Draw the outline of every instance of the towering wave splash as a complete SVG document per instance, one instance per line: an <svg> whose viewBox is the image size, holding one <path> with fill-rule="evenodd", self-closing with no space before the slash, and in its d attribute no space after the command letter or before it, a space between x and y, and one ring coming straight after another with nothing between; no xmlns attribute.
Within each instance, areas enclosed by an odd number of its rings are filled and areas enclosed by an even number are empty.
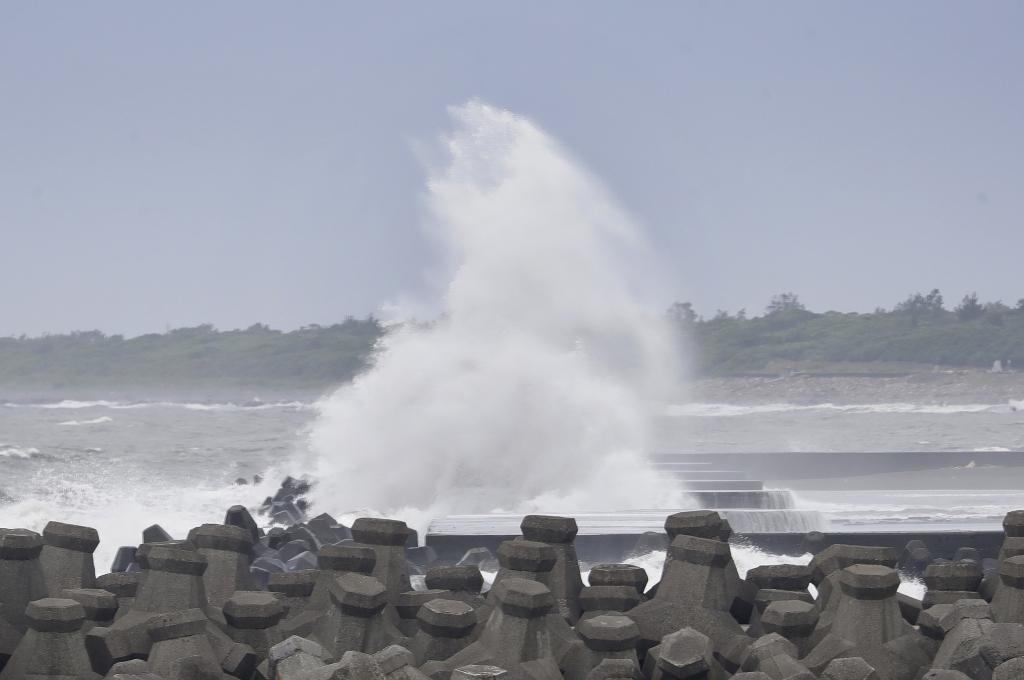
<svg viewBox="0 0 1024 680"><path fill-rule="evenodd" d="M678 507L681 494L651 470L642 455L651 420L679 385L678 354L664 320L642 309L631 289L637 263L646 257L643 236L596 179L569 157L553 139L522 117L475 101L451 110L458 129L444 141L449 163L429 175L427 200L433 228L457 266L446 293L446 313L432 325L399 324L382 341L372 369L319 403L320 414L310 433L311 468L320 480L314 495L319 507L334 512L373 507L419 525L433 516L506 510L553 512Z"/></svg>

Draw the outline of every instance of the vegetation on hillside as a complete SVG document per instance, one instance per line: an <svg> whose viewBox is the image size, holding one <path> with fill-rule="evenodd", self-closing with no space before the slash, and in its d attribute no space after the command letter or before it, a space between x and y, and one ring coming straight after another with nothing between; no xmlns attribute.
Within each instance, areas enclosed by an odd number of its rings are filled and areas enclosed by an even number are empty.
<svg viewBox="0 0 1024 680"><path fill-rule="evenodd" d="M331 326L308 326L288 333L274 330L258 323L245 330L219 331L209 324L127 339L119 335L105 336L100 330L32 338L0 338L0 387L39 387L158 386L181 387L206 386L315 387L347 381L366 366L375 342L384 333L381 324L372 317L363 320L349 319Z"/></svg>
<svg viewBox="0 0 1024 680"><path fill-rule="evenodd" d="M699 376L759 372L773 360L837 362L908 362L956 367L991 367L996 359L1005 367L1024 368L1024 299L1013 308L999 302L980 303L976 294L967 296L951 310L947 310L938 289L926 295L913 294L889 311L878 309L872 313L810 312L791 293L775 296L761 317L748 318L743 310L733 316L721 310L709 320L697 315L689 303L675 303L667 312L688 340L695 371Z"/></svg>
<svg viewBox="0 0 1024 680"><path fill-rule="evenodd" d="M320 387L347 381L369 365L374 345L386 330L373 317L326 326L313 325L285 333L258 323L245 330L219 331L209 324L127 339L92 331L28 338L0 338L0 387L48 388L133 386L188 387ZM708 320L696 313L690 303L675 303L667 312L684 336L696 375L724 375L778 370L778 362L858 363L862 373L866 362L914 363L969 368L989 368L996 359L1006 368L1024 368L1024 299L1012 308L999 302L983 303L973 294L948 311L938 289L926 295L913 294L889 311L878 309L872 313L811 312L791 293L774 296L762 316L748 318L743 310L733 315L721 310ZM873 364L883 373L885 364Z"/></svg>

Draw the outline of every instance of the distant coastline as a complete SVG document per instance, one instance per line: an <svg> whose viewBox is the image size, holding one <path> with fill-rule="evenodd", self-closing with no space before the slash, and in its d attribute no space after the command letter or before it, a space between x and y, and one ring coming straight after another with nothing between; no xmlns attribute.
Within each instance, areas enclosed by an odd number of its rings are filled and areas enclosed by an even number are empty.
<svg viewBox="0 0 1024 680"><path fill-rule="evenodd" d="M367 367L375 344L385 330L373 317L361 320L351 318L330 326L310 326L290 332L276 331L258 323L245 330L217 331L210 325L171 330L162 334L150 334L128 339L92 331L32 338L0 338L0 392L50 392L59 393L156 388L162 390L222 390L263 389L284 390L325 388L348 381Z"/></svg>
<svg viewBox="0 0 1024 680"><path fill-rule="evenodd" d="M981 304L971 295L952 311L945 310L937 290L926 296L912 296L889 312L880 309L872 313L809 312L790 294L775 297L761 318L720 312L708 320L695 314L690 303L675 303L666 316L678 332L679 351L688 365L694 394L747 394L759 400L786 393L802 402L819 396L845 400L856 394L901 396L940 401L953 394L976 395L986 403L1024 398L1024 342L1024 300L1012 308L998 303ZM21 392L65 394L70 392L169 391L323 390L349 381L372 364L374 348L387 329L370 316L326 326L313 325L284 333L258 323L244 330L218 331L210 324L129 338L92 331L36 337L0 338L0 393ZM997 360L1002 373L983 379L966 375L987 375Z"/></svg>

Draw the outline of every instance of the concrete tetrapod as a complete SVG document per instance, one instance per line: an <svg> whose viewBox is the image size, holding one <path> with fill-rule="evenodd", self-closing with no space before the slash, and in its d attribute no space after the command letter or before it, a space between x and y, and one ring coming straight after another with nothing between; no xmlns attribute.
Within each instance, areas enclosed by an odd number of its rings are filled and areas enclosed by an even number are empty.
<svg viewBox="0 0 1024 680"><path fill-rule="evenodd" d="M840 601L841 590L839 586L839 580L843 569L858 564L879 565L894 568L898 559L894 549L886 547L862 546L835 544L815 555L810 564L812 572L812 582L818 590L816 601L820 614L817 626L819 633L823 636L828 633Z"/></svg>
<svg viewBox="0 0 1024 680"><path fill-rule="evenodd" d="M767 607L776 602L791 601L798 601L810 604L817 609L813 598L807 590L800 591L763 588L758 590L754 600L754 607L750 617L750 621L746 634L752 637L759 637L767 632L762 622L762 617Z"/></svg>
<svg viewBox="0 0 1024 680"><path fill-rule="evenodd" d="M630 611L641 602L641 596L633 586L627 585L604 585L600 586L587 586L582 589L579 596L580 605L583 611L580 621L607 614L620 614Z"/></svg>
<svg viewBox="0 0 1024 680"><path fill-rule="evenodd" d="M0 669L9 658L30 626L26 608L29 602L47 597L47 589L43 572L39 559L43 546L42 538L35 532L22 529L0 529Z"/></svg>
<svg viewBox="0 0 1024 680"><path fill-rule="evenodd" d="M539 515L526 515L520 524L524 540L544 543L551 546L555 554L556 560L550 572L547 584L555 599L559 612L570 625L574 625L582 612L578 599L580 591L583 586L579 563L573 542L579 530L574 518Z"/></svg>
<svg viewBox="0 0 1024 680"><path fill-rule="evenodd" d="M205 667L220 671L220 662L206 634L207 617L200 609L196 608L177 612L157 615L150 619L148 626L149 633L153 641L147 661L152 672L167 678L172 677L172 668L177 661L190 657L199 656L206 660L207 664L191 664L196 668L201 669ZM256 661L254 653L248 661L247 668L249 674L254 670ZM247 677L243 671L242 677Z"/></svg>
<svg viewBox="0 0 1024 680"><path fill-rule="evenodd" d="M97 680L100 676L93 672L80 630L85 618L85 611L81 604L72 599L44 598L28 603L25 614L29 629L0 673L1 680L65 680L72 678L79 680Z"/></svg>
<svg viewBox="0 0 1024 680"><path fill-rule="evenodd" d="M43 571L48 593L53 597L59 597L61 592L66 589L96 588L96 578L93 554L99 543L98 532L93 528L51 521L44 527L43 534L44 544L40 556L40 561Z"/></svg>
<svg viewBox="0 0 1024 680"><path fill-rule="evenodd" d="M635 623L627 617L620 615L603 615L590 618L580 622L576 628L576 632L583 641L585 646L581 652L573 656L564 673L565 680L587 680L591 672L605 660L620 660L628 662L631 666L628 677L636 677L641 673L635 649L636 643L639 639L639 631Z"/></svg>
<svg viewBox="0 0 1024 680"><path fill-rule="evenodd" d="M294 635L307 636L311 634L320 619L333 608L330 592L336 578L347 574L372 575L377 559L375 551L368 546L342 545L331 545L322 547L317 557L319 569L315 572L316 580L305 606L301 612L289 616L280 624L282 633L286 638Z"/></svg>
<svg viewBox="0 0 1024 680"><path fill-rule="evenodd" d="M399 594L412 590L404 547L411 531L403 521L374 518L359 518L352 524L351 531L357 546L367 546L375 552L376 560L372 574L387 590L390 608L388 616L393 624L397 624L398 617L394 609Z"/></svg>
<svg viewBox="0 0 1024 680"><path fill-rule="evenodd" d="M311 638L323 646L326 653L325 660L339 660L346 651L355 651L367 654L372 654L402 640L403 636L385 618L382 613L387 605L387 592L383 584L372 576L357 574L346 574L335 578L330 593L333 605L324 617L318 619Z"/></svg>
<svg viewBox="0 0 1024 680"><path fill-rule="evenodd" d="M981 565L975 562L945 562L930 564L925 571L924 580L928 589L922 601L922 605L925 609L938 604L951 604L962 599L981 599L978 589L981 583L983 576Z"/></svg>
<svg viewBox="0 0 1024 680"><path fill-rule="evenodd" d="M485 605L477 609L477 621L488 621L497 603L497 585L507 579L519 579L536 581L547 587L551 572L557 560L554 549L548 544L534 541L520 540L504 541L499 547L498 554L499 568L491 589L487 596ZM552 654L559 667L563 669L573 653L579 651L583 644L557 608L546 617L546 623L551 640ZM479 624L473 636L482 635L484 627Z"/></svg>
<svg viewBox="0 0 1024 680"><path fill-rule="evenodd" d="M517 578L506 578L492 588L496 604L479 639L444 662L429 662L420 669L437 680L447 680L456 668L472 665L495 666L507 670L507 680L561 680L562 675L552 653L551 637L548 630L547 618L554 608L554 598L546 586L535 581Z"/></svg>
<svg viewBox="0 0 1024 680"><path fill-rule="evenodd" d="M205 524L190 531L188 537L196 547L196 552L207 559L207 567L202 576L207 605L205 610L209 616L219 624L224 625L222 609L227 600L237 591L257 591L249 567L248 554L253 544L250 532L246 528L230 525Z"/></svg>
<svg viewBox="0 0 1024 680"><path fill-rule="evenodd" d="M771 633L756 640L747 650L742 665L742 670L748 672L759 671L764 672L775 680L814 680L815 676L801 663L797 659L798 651L795 645L777 634Z"/></svg>
<svg viewBox="0 0 1024 680"><path fill-rule="evenodd" d="M707 539L681 534L673 539L658 589L654 597L630 610L627 615L637 623L641 636L638 646L641 653L660 643L663 637L688 626L710 638L713 649L726 671L733 672L738 669L739 658L746 646L752 642L729 612L731 601L726 579L726 567L732 563L729 545L716 539Z"/></svg>
<svg viewBox="0 0 1024 680"><path fill-rule="evenodd" d="M431 589L423 591L409 591L400 595L397 602L396 609L400 618L398 629L402 634L409 638L414 637L420 630L418 615L421 608L426 603L436 599L450 599L450 591L438 589Z"/></svg>
<svg viewBox="0 0 1024 680"><path fill-rule="evenodd" d="M478 623L473 608L463 601L433 598L418 609L419 630L408 644L408 648L413 654L416 666L422 666L429 661L445 661L464 649L471 643L470 634Z"/></svg>
<svg viewBox="0 0 1024 680"><path fill-rule="evenodd" d="M265 680L298 680L311 671L324 667L325 651L320 645L310 640L296 636L292 636L271 648L265 666L261 664L257 671L257 676L262 675Z"/></svg>
<svg viewBox="0 0 1024 680"><path fill-rule="evenodd" d="M1016 556L1005 559L998 567L998 572L1000 583L996 590L991 603L992 620L1001 623L1024 623L1024 556Z"/></svg>
<svg viewBox="0 0 1024 680"><path fill-rule="evenodd" d="M62 592L61 597L79 602L85 610L85 621L81 629L83 635L96 626L108 626L113 620L118 608L118 600L113 594L103 589L91 589L67 589Z"/></svg>
<svg viewBox="0 0 1024 680"><path fill-rule="evenodd" d="M141 582L130 611L119 617L108 627L94 627L86 636L86 646L94 668L104 674L115 662L144 657L149 654L152 641L148 632L148 623L156 614L176 612L207 607L202 577L207 565L206 558L189 548L191 544L183 542L174 544L145 544L139 549L140 563L144 566Z"/></svg>
<svg viewBox="0 0 1024 680"><path fill-rule="evenodd" d="M117 597L117 611L115 615L115 620L121 617L133 608L136 595L141 578L141 571L134 572L122 572L105 574L96 578L97 587L107 591Z"/></svg>
<svg viewBox="0 0 1024 680"><path fill-rule="evenodd" d="M778 634L793 644L797 651L796 659L803 658L811 651L817 642L814 637L815 628L819 615L816 607L811 603L799 600L778 600L770 603L766 608L761 618L765 634Z"/></svg>
<svg viewBox="0 0 1024 680"><path fill-rule="evenodd" d="M398 645L392 645L375 653L373 657L379 664L387 680L427 680L427 676L415 667L413 654L407 649Z"/></svg>
<svg viewBox="0 0 1024 680"><path fill-rule="evenodd" d="M860 657L851 657L833 660L821 675L821 680L880 680L878 675L872 667Z"/></svg>
<svg viewBox="0 0 1024 680"><path fill-rule="evenodd" d="M687 627L664 637L660 644L651 650L645 663L645 674L652 680L699 680L705 678L712 680L719 680L724 677L722 668L713 657L712 643L707 636L691 628Z"/></svg>
<svg viewBox="0 0 1024 680"><path fill-rule="evenodd" d="M241 591L234 594L224 605L223 612L226 621L225 632L234 642L248 645L256 654L258 662L267 658L270 648L283 640L278 624L284 615L284 608L278 599L271 593Z"/></svg>
<svg viewBox="0 0 1024 680"><path fill-rule="evenodd" d="M649 578L645 569L632 564L601 564L592 568L588 575L588 583L590 587L613 586L630 586L636 590L642 601L646 590Z"/></svg>
<svg viewBox="0 0 1024 680"><path fill-rule="evenodd" d="M922 635L902 618L895 595L901 579L893 568L880 565L856 564L841 570L838 581L840 587L839 600L831 630L804 659L804 663L812 672L821 673L834 658L859 656L875 669L882 680L912 680L921 668L929 665L928 646Z"/></svg>
<svg viewBox="0 0 1024 680"><path fill-rule="evenodd" d="M304 611L320 574L320 570L303 570L292 572L270 574L268 582L267 590L275 594L285 611L285 617L293 617Z"/></svg>
<svg viewBox="0 0 1024 680"><path fill-rule="evenodd" d="M434 567L428 570L425 579L427 590L444 590L449 591L448 599L453 599L461 601L476 609L484 604L485 600L481 592L484 581L478 565L452 565Z"/></svg>

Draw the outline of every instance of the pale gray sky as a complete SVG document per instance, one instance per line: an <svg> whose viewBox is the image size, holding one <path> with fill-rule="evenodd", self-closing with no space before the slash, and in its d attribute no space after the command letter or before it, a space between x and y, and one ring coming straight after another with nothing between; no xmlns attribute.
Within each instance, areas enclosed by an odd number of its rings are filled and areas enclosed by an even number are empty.
<svg viewBox="0 0 1024 680"><path fill-rule="evenodd" d="M424 173L412 146L450 128L445 107L475 98L528 116L584 161L645 227L671 276L659 305L689 299L705 315L719 308L760 313L773 293L795 291L813 310L867 311L938 286L950 304L975 289L983 299L1014 303L1024 292L1024 2L711 3L707 2L285 2L0 2L0 335L94 328L131 335L206 322L228 329L262 322L283 329L365 315L400 295L436 299L425 273L436 265L437 251L420 231Z"/></svg>

